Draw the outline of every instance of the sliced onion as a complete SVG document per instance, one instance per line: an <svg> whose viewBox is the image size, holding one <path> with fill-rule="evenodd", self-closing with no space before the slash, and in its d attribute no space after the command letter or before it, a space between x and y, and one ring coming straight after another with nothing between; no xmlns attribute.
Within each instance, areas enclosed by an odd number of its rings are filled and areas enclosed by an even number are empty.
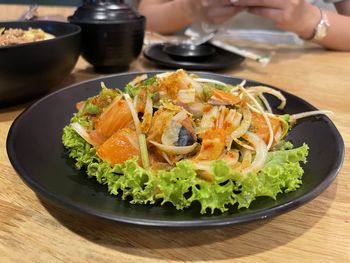
<svg viewBox="0 0 350 263"><path fill-rule="evenodd" d="M144 80L145 80L149 77L148 76L147 74L143 74L139 76L136 76L133 80L128 83L129 85L134 86L138 84Z"/></svg>
<svg viewBox="0 0 350 263"><path fill-rule="evenodd" d="M222 101L223 100L217 99L213 96L214 97L211 97L208 101L209 104L214 105L219 105L217 106L223 105L221 106L227 105L231 105L230 103Z"/></svg>
<svg viewBox="0 0 350 263"><path fill-rule="evenodd" d="M267 114L262 107L258 102L252 95L248 93L246 89L242 87L240 87L240 88L245 95L253 102L262 115L268 127L269 133L269 139L267 147L268 149L268 151L271 147L272 146L274 137L273 130L270 119L268 118Z"/></svg>
<svg viewBox="0 0 350 263"><path fill-rule="evenodd" d="M137 109L138 99L139 101L139 95L135 95L133 100L133 104L136 109Z"/></svg>
<svg viewBox="0 0 350 263"><path fill-rule="evenodd" d="M242 154L242 158L241 167L239 168L244 169L250 166L252 162L252 151L245 149L243 149Z"/></svg>
<svg viewBox="0 0 350 263"><path fill-rule="evenodd" d="M204 78L195 78L194 80L198 82L205 83L213 83L218 85L227 86L227 84L223 82L217 80Z"/></svg>
<svg viewBox="0 0 350 263"><path fill-rule="evenodd" d="M193 167L196 172L198 177L201 179L211 182L214 180L214 176L212 170L212 162L193 162Z"/></svg>
<svg viewBox="0 0 350 263"><path fill-rule="evenodd" d="M173 120L177 122L181 122L185 120L188 116L188 113L184 110L181 111L172 117L172 121Z"/></svg>
<svg viewBox="0 0 350 263"><path fill-rule="evenodd" d="M311 116L320 115L333 115L333 113L332 111L322 110L315 110L317 111L312 111L300 113L291 115L290 117L291 121L297 121L295 120L299 119Z"/></svg>
<svg viewBox="0 0 350 263"><path fill-rule="evenodd" d="M260 110L259 110L255 107L248 103L247 104L250 110L256 113L262 114ZM265 114L269 117L277 119L279 118L278 115L272 114L274 113L265 112Z"/></svg>
<svg viewBox="0 0 350 263"><path fill-rule="evenodd" d="M202 170L211 171L212 161L193 161L192 164L194 169L197 170Z"/></svg>
<svg viewBox="0 0 350 263"><path fill-rule="evenodd" d="M161 142L165 145L171 146L175 144L178 140L180 131L182 126L181 122L185 120L188 116L188 113L184 110L182 110L170 119L169 125L168 125L163 133L161 138Z"/></svg>
<svg viewBox="0 0 350 263"><path fill-rule="evenodd" d="M240 140L236 138L234 138L233 141L234 141L239 145L246 149L250 150L254 150L254 147L251 146L245 143L244 143Z"/></svg>
<svg viewBox="0 0 350 263"><path fill-rule="evenodd" d="M164 152L160 152L161 156L169 163L167 164L173 165L173 162L169 159L168 155Z"/></svg>
<svg viewBox="0 0 350 263"><path fill-rule="evenodd" d="M225 117L228 110L226 110L226 107L222 106L219 109L219 114L217 118L217 122L216 127L218 128L222 128L223 126Z"/></svg>
<svg viewBox="0 0 350 263"><path fill-rule="evenodd" d="M178 141L180 131L182 126L179 122L171 120L169 124L163 133L161 139L161 141L163 145L172 146Z"/></svg>
<svg viewBox="0 0 350 263"><path fill-rule="evenodd" d="M232 109L231 108L225 118L224 122L225 124L225 122L230 123L232 124L234 120L236 114L236 110Z"/></svg>
<svg viewBox="0 0 350 263"><path fill-rule="evenodd" d="M107 89L107 88L104 82L102 80L100 83L101 88L103 88Z"/></svg>
<svg viewBox="0 0 350 263"><path fill-rule="evenodd" d="M228 149L230 149L232 144L232 141L235 139L239 138L247 132L251 124L252 115L248 107L247 106L243 106L242 109L243 119L239 127L232 132L229 138Z"/></svg>
<svg viewBox="0 0 350 263"><path fill-rule="evenodd" d="M269 103L265 97L261 92L258 96L260 100L261 100L265 107L268 113L272 113L272 111L271 107Z"/></svg>
<svg viewBox="0 0 350 263"><path fill-rule="evenodd" d="M237 150L231 150L228 152L221 158L219 158L223 160L231 167L235 166L238 162L239 158L239 154ZM234 154L233 156L231 155Z"/></svg>
<svg viewBox="0 0 350 263"><path fill-rule="evenodd" d="M167 93L164 91L161 90L158 92L159 96L160 99L165 98L167 97Z"/></svg>
<svg viewBox="0 0 350 263"><path fill-rule="evenodd" d="M233 127L237 127L239 126L243 116L241 113L236 111L234 116L232 122Z"/></svg>
<svg viewBox="0 0 350 263"><path fill-rule="evenodd" d="M248 93L249 92L266 93L270 94L278 98L281 102L279 106L278 105L278 109L282 109L285 107L286 103L286 99L281 92L269 87L263 86L253 86L255 87L251 87L247 88Z"/></svg>
<svg viewBox="0 0 350 263"><path fill-rule="evenodd" d="M198 145L198 143L194 143L193 145L187 146L170 146L161 144L154 141L148 141L157 147L160 150L166 153L176 155L182 154L186 154L190 153L195 150Z"/></svg>
<svg viewBox="0 0 350 263"><path fill-rule="evenodd" d="M144 112L143 119L141 127L141 129L143 133L147 133L150 128L153 116L153 102L151 98L147 96L145 108Z"/></svg>
<svg viewBox="0 0 350 263"><path fill-rule="evenodd" d="M129 95L125 93L123 94L128 106L131 113L132 117L134 121L134 123L137 135L139 136L141 133L140 126L140 122L134 106L132 101Z"/></svg>
<svg viewBox="0 0 350 263"><path fill-rule="evenodd" d="M180 102L185 103L190 103L195 101L195 97L196 91L194 88L190 88L188 89L181 89L178 91L177 98Z"/></svg>
<svg viewBox="0 0 350 263"><path fill-rule="evenodd" d="M276 144L282 139L283 135L283 130L280 126L276 133L274 137L274 139L276 143Z"/></svg>
<svg viewBox="0 0 350 263"><path fill-rule="evenodd" d="M175 72L165 72L163 73L158 74L155 76L159 79L165 78L173 74Z"/></svg>
<svg viewBox="0 0 350 263"><path fill-rule="evenodd" d="M244 139L245 139L254 146L255 150L255 157L253 161L250 166L242 170L242 174L246 174L250 172L256 173L265 165L265 163L267 156L268 150L266 145L264 141L257 135L253 133L249 132L248 132L244 135Z"/></svg>
<svg viewBox="0 0 350 263"><path fill-rule="evenodd" d="M186 104L182 105L179 106L182 106L184 108L196 118L200 118L203 114L203 110L204 104L200 102L195 102Z"/></svg>
<svg viewBox="0 0 350 263"><path fill-rule="evenodd" d="M214 126L215 128L215 121L217 116L219 112L219 107L215 106L211 108L210 111L203 114L202 119L200 125L200 131L204 132L205 130L212 129Z"/></svg>
<svg viewBox="0 0 350 263"><path fill-rule="evenodd" d="M75 122L70 124L73 129L82 137L85 141L94 146L95 146L99 145L93 140L92 140L87 131L86 128L79 123L77 122Z"/></svg>

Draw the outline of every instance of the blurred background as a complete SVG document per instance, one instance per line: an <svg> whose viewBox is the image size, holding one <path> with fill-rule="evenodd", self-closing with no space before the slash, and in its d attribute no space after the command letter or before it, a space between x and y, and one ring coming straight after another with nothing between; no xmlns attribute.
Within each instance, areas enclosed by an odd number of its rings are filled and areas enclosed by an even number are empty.
<svg viewBox="0 0 350 263"><path fill-rule="evenodd" d="M64 20L67 16L72 15L76 7L81 5L83 1L81 0L6 0L0 0L0 21L13 20L17 20L28 10L28 6L32 5L36 5L40 6L38 9L38 14L39 18L43 19ZM128 4L133 7L137 6L135 0L125 0L124 2Z"/></svg>

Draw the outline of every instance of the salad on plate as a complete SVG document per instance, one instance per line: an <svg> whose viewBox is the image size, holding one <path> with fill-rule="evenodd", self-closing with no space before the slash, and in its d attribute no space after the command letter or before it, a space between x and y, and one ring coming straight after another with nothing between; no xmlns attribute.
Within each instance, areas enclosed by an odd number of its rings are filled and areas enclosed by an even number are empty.
<svg viewBox="0 0 350 263"><path fill-rule="evenodd" d="M300 118L327 112L317 111L288 115L274 114L265 94L276 96L280 101L279 109L283 109L287 101L281 92L266 86L246 86L245 80L237 85L232 85L212 79L206 79L180 69L172 72L167 72L150 77L142 74L129 82L124 89L108 88L102 82L100 93L76 104L77 112L72 116L71 121L63 130L62 140L69 156L75 160L76 168L85 170L88 175L107 187L109 192L133 203L159 205L170 203L179 210L189 207L195 202L200 204L200 214L228 211L229 207L248 208L255 199L261 196L266 196L276 199L277 195L293 191L299 188L302 183L303 170L301 164L307 162L308 148L306 144L295 147L289 142L284 140L294 123Z"/></svg>

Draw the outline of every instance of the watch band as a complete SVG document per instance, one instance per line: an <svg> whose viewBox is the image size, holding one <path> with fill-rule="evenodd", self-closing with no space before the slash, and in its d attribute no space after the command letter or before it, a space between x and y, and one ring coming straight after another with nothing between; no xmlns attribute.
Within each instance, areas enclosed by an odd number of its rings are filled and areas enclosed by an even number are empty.
<svg viewBox="0 0 350 263"><path fill-rule="evenodd" d="M323 38L327 36L330 25L330 23L326 14L322 9L318 7L318 10L319 8L321 14L321 18L319 22L316 26L314 30L314 32L312 36L309 40L314 41L319 41L323 39Z"/></svg>

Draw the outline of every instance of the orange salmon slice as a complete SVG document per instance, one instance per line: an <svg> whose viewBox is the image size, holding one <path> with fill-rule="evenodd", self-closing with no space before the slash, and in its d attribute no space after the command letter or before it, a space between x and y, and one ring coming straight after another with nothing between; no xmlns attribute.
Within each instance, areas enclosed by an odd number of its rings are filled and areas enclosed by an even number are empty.
<svg viewBox="0 0 350 263"><path fill-rule="evenodd" d="M135 131L128 128L124 128L117 131L98 148L97 154L101 159L106 161L110 163L111 165L120 164L138 155L140 162L140 152L139 148L137 135Z"/></svg>
<svg viewBox="0 0 350 263"><path fill-rule="evenodd" d="M97 133L103 137L108 138L118 130L127 126L132 120L132 116L126 101L122 99L116 99L97 119L95 123L95 128Z"/></svg>

